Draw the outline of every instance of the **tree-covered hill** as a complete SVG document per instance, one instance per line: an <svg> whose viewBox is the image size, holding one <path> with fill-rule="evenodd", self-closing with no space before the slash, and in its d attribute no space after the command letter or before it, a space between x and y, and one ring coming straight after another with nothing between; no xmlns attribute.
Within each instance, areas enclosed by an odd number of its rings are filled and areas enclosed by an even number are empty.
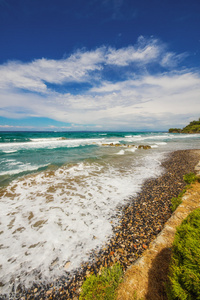
<svg viewBox="0 0 200 300"><path fill-rule="evenodd" d="M198 121L193 121L191 122L186 126L182 129L176 128L171 128L169 129L169 133L200 133L200 117Z"/></svg>

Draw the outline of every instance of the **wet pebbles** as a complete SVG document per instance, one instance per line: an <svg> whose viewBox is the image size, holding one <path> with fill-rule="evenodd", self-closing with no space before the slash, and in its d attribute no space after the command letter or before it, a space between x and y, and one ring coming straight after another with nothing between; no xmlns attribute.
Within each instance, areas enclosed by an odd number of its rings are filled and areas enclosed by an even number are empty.
<svg viewBox="0 0 200 300"><path fill-rule="evenodd" d="M102 267L108 267L112 265L119 261L125 271L142 253L147 248L149 244L162 229L164 224L171 215L171 198L178 196L186 184L183 182L183 175L193 171L195 166L199 162L199 157L193 150L185 150L171 153L167 160L162 164L166 171L163 175L156 179L148 180L145 184L141 192L137 197L132 199L129 204L124 207L120 208L120 221L118 226L113 228L114 234L110 241L100 251L91 253L91 259L92 263L83 265L72 278L63 277L52 283L47 285L35 285L30 289L24 290L19 287L16 292L10 295L10 297L0 296L0 299L19 299L23 300L30 299L78 299L82 283L85 278L91 274L97 274L101 272Z"/></svg>

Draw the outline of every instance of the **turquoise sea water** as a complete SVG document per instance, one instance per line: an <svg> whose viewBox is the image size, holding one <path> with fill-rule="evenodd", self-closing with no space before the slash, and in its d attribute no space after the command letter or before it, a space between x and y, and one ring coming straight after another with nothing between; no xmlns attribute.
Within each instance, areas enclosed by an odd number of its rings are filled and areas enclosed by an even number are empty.
<svg viewBox="0 0 200 300"><path fill-rule="evenodd" d="M161 150L187 149L199 146L199 135L183 135L171 134L160 132L103 132L0 132L0 185L7 183L14 178L33 171L43 170L51 166L60 166L67 163L75 163L89 159L103 160L106 155L115 154L115 151L100 147L103 143L118 143L133 144L137 145L146 143L155 146L162 145ZM166 144L166 148L162 146Z"/></svg>
<svg viewBox="0 0 200 300"><path fill-rule="evenodd" d="M0 184L4 184L20 175L38 170L42 170L50 166L60 166L67 163L76 163L84 160L85 159L101 159L108 153L99 147L102 143L108 143L112 142L116 143L122 141L126 143L129 139L126 137L131 133L109 132L33 132L0 132ZM134 133L135 138L140 137L140 133ZM146 136L147 135L141 132L142 136Z"/></svg>
<svg viewBox="0 0 200 300"><path fill-rule="evenodd" d="M113 224L118 224L119 206L124 205L141 190L142 185L146 179L158 176L164 171L161 166L161 162L170 151L185 149L200 149L200 135L178 134L172 134L161 132L0 132L0 210L1 214L0 225L0 294L9 292L20 283L28 287L35 281L49 282L66 273L66 262L68 272L73 272L83 261L87 261L92 251L102 246L112 234L111 219ZM151 145L151 150L138 149L138 145Z"/></svg>

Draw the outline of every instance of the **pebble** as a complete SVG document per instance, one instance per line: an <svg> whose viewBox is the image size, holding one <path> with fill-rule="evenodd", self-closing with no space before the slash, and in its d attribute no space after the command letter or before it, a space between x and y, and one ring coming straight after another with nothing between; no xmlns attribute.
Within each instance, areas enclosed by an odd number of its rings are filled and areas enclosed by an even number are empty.
<svg viewBox="0 0 200 300"><path fill-rule="evenodd" d="M146 181L141 192L137 197L132 199L128 205L118 208L120 213L120 221L117 227L113 227L114 235L108 243L98 251L94 251L90 256L89 263L83 263L81 267L71 279L66 271L66 277L59 278L54 283L35 285L30 289L26 290L21 287L19 287L14 297L11 293L9 298L2 298L0 294L0 299L18 300L29 299L43 300L46 299L72 299L77 300L81 290L81 286L86 277L90 276L90 274L101 274L102 268L111 266L116 262L120 263L124 271L147 249L149 244L163 228L164 224L172 214L171 209L171 197L177 197L186 185L183 179L183 175L190 172L194 172L195 167L199 161L199 157L191 150L182 150L171 153L167 159L161 164L165 169L165 173L158 178ZM64 267L67 269L69 261Z"/></svg>
<svg viewBox="0 0 200 300"><path fill-rule="evenodd" d="M68 262L64 265L64 269L67 270L69 268L71 263L69 262Z"/></svg>

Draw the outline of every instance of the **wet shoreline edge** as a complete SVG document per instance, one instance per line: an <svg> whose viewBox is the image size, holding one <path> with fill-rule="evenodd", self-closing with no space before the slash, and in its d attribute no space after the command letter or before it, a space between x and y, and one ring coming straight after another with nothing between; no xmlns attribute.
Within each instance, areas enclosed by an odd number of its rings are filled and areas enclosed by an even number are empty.
<svg viewBox="0 0 200 300"><path fill-rule="evenodd" d="M187 173L192 172L199 161L199 157L195 150L179 150L169 154L167 158L163 161L162 166L165 168L165 172L157 178L147 180L144 184L140 193L130 201L130 203L123 207L119 225L114 228L114 235L108 243L98 252L94 252L91 258L93 262L89 264L84 264L76 273L70 281L66 281L66 278L61 278L56 282L45 285L34 285L31 289L25 290L19 289L16 293L10 294L10 298L0 295L0 299L19 299L23 300L28 299L78 299L80 288L84 279L91 274L97 274L101 271L102 267L109 267L118 261L122 266L124 271L138 258L162 229L165 223L170 217L172 213L170 207L172 197L176 197L186 185L183 179L183 175Z"/></svg>

